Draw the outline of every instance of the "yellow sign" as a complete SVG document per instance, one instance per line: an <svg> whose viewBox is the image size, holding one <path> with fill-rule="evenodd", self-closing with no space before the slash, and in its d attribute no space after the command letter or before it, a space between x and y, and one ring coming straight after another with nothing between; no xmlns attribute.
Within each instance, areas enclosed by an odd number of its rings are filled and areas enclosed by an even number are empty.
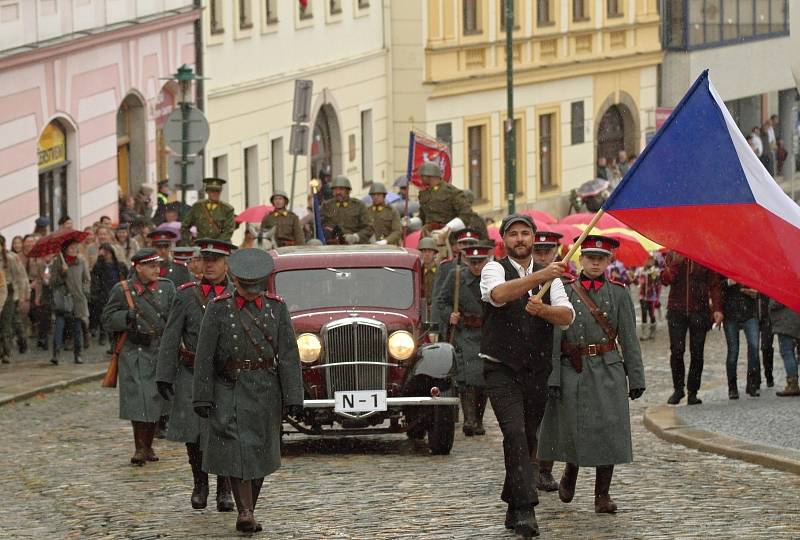
<svg viewBox="0 0 800 540"><path fill-rule="evenodd" d="M41 169L50 167L66 160L66 144L65 135L61 128L54 123L50 123L45 128L38 142L38 167Z"/></svg>

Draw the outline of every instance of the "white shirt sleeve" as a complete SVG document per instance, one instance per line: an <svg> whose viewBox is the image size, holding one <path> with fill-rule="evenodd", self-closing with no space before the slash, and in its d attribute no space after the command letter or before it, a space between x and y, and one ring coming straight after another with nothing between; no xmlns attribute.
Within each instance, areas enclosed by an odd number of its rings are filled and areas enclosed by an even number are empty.
<svg viewBox="0 0 800 540"><path fill-rule="evenodd" d="M570 323L569 325L559 327L563 330L567 330L574 321L575 317L575 310L568 298L561 280L557 278L553 280L550 290L550 302L552 307L565 307L571 310L572 315Z"/></svg>
<svg viewBox="0 0 800 540"><path fill-rule="evenodd" d="M497 261L489 261L484 267L481 273L480 287L482 300L489 303L495 307L502 307L505 303L497 303L492 300L491 295L491 291L500 284L505 282L505 270Z"/></svg>

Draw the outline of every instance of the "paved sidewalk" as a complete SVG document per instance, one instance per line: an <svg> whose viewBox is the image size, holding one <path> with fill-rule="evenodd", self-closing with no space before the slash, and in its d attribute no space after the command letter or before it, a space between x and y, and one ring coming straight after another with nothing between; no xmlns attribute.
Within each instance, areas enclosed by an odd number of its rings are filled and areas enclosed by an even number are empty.
<svg viewBox="0 0 800 540"><path fill-rule="evenodd" d="M106 347L95 344L81 354L83 364L74 364L72 351L64 351L57 366L50 363L51 353L33 348L25 354L16 354L12 356L10 364L0 364L0 406L30 398L43 393L88 381L101 378L105 372L109 356L105 353ZM30 344L34 345L33 339Z"/></svg>

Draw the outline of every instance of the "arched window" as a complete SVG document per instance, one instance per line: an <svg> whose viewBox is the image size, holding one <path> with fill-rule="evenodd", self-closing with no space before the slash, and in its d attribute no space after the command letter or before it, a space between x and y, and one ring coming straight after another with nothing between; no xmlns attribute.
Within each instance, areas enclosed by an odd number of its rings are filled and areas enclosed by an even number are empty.
<svg viewBox="0 0 800 540"><path fill-rule="evenodd" d="M45 127L39 139L38 146L39 190L39 215L49 217L51 225L51 230L61 217L67 214L67 174L70 162L67 158L67 141L66 130L60 122L54 120Z"/></svg>

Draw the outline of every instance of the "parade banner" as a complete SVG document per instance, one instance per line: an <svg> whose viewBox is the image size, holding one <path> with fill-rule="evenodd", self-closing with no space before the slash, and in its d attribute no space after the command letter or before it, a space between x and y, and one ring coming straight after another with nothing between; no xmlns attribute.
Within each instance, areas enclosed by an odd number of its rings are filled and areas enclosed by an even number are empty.
<svg viewBox="0 0 800 540"><path fill-rule="evenodd" d="M442 172L442 178L446 183L451 183L451 159L449 147L444 143L437 140L421 132L411 130L409 140L409 146L407 175L411 182L419 188L424 188L420 177L417 172L422 164L427 161L437 162Z"/></svg>
<svg viewBox="0 0 800 540"><path fill-rule="evenodd" d="M705 72L696 81L605 203L601 212L605 211L648 238L722 274L726 277L753 288L796 311L800 311L800 235L800 207L785 194L751 149Z"/></svg>

